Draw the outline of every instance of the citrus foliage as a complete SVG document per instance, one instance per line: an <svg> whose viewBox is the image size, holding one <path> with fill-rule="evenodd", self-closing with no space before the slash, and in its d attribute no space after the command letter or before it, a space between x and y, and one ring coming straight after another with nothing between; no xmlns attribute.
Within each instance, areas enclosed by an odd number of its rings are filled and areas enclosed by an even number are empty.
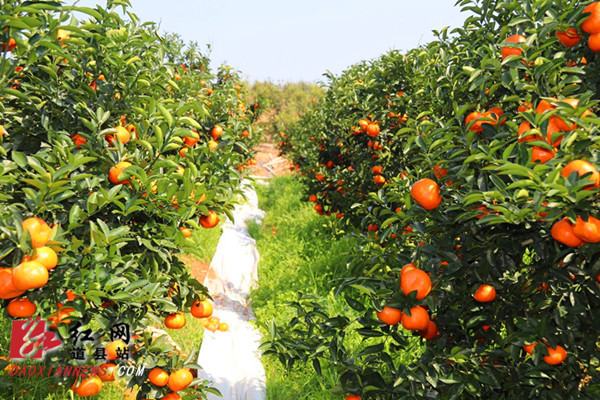
<svg viewBox="0 0 600 400"><path fill-rule="evenodd" d="M299 306L299 316L290 328L274 329L264 348L289 364L297 360L314 361L316 369L324 358L340 371L343 388L364 398L412 398L427 399L598 398L600 387L597 331L600 318L599 254L598 205L597 165L600 161L597 109L598 59L579 26L590 14L582 13L588 2L536 0L518 1L461 0L457 3L472 14L459 29L437 31L438 40L403 55L394 51L373 61L359 63L338 76L329 76L329 89L323 100L290 131L291 156L305 178L309 199L319 214L334 215L362 241L350 264L355 277L342 280L337 289L351 307L364 314L357 321L324 312L316 303L306 301ZM395 354L409 350L407 337L422 336L424 351L415 363L407 365L396 362ZM360 333L368 346L359 353L345 342L350 330ZM416 268L431 279L431 292L427 279L409 271ZM582 163L562 169L577 159L591 164ZM565 218L566 222L553 230L554 223ZM403 311L399 322L397 312L385 307Z"/></svg>
<svg viewBox="0 0 600 400"><path fill-rule="evenodd" d="M180 228L205 229L216 225L219 216L229 215L247 162L252 156L253 137L241 133L250 130L255 113L245 104L237 73L225 65L215 72L209 71L207 58L199 53L196 46L161 38L153 23L142 23L127 9L129 1L109 1L106 7L89 8L64 5L61 1L1 1L0 42L5 44L0 60L0 263L4 271L14 271L12 280L20 289L11 288L11 279L2 279L1 298L9 299L21 294L37 306L34 317L49 318L67 345L49 357L49 362L64 364L72 360L68 329L79 322L100 335L93 347L107 347L111 328L116 322L128 324L136 340L130 347L132 363L147 368L144 377L128 377L130 385L139 388L138 398L162 398L169 390L146 382L149 370L157 366L170 373L185 367L195 368L193 352L186 360L165 340L153 338L146 326L161 326L168 315L189 311L194 301L208 297L206 289L192 276L177 254L186 237ZM53 250L49 263L40 272L37 254L41 247ZM66 379L58 383L70 387L73 382ZM216 136L214 126L223 127Z"/></svg>

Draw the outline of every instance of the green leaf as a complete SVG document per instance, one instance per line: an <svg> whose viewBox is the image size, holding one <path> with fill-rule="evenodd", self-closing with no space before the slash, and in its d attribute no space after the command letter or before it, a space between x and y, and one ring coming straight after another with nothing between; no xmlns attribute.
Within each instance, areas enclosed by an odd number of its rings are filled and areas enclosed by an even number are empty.
<svg viewBox="0 0 600 400"><path fill-rule="evenodd" d="M173 124L173 118L170 112L161 104L157 104L157 106L161 114L164 118L168 126L171 127Z"/></svg>

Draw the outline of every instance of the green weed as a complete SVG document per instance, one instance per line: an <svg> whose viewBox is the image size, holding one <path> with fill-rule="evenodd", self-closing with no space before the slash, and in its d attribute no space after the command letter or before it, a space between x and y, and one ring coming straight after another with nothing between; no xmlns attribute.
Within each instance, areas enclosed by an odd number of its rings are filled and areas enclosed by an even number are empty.
<svg viewBox="0 0 600 400"><path fill-rule="evenodd" d="M249 232L257 241L257 245L261 258L259 266L259 287L251 294L252 305L259 324L263 326L273 320L279 326L288 324L295 315L295 310L284 305L288 302L296 301L299 293L306 295L315 295L326 300L322 306L329 314L352 314L343 299L336 298L332 290L336 279L348 276L347 263L350 252L355 244L353 240L343 239L334 239L325 227L327 220L317 215L310 205L301 198L302 186L294 175L272 179L268 186L256 185L260 207L267 213L262 225L250 224ZM312 365L295 364L292 369L286 369L275 357L265 356L263 360L267 378L267 400L304 399L327 400L340 398L339 378L334 369L323 368L323 377L319 378ZM360 338L349 338L350 343L359 347Z"/></svg>

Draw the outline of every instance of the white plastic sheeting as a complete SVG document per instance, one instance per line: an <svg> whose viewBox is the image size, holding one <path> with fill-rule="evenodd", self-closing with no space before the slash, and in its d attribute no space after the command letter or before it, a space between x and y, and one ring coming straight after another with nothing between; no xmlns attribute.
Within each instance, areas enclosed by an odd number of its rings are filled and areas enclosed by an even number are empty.
<svg viewBox="0 0 600 400"><path fill-rule="evenodd" d="M204 368L198 371L199 377L213 382L212 386L218 389L222 394L222 398L209 393L208 400L262 400L266 398L265 372L258 349L261 338L260 332L249 321L256 319L248 303L248 297L257 280L257 269L259 257L254 240L250 236L246 225L248 221L261 222L265 213L258 208L258 198L253 188L247 182L243 188L248 201L244 204L237 206L233 212L235 223L228 221L223 224L223 232L212 260L209 271L204 283L214 299L213 314L229 325L229 329L225 332L205 330L203 342L199 353L198 364Z"/></svg>

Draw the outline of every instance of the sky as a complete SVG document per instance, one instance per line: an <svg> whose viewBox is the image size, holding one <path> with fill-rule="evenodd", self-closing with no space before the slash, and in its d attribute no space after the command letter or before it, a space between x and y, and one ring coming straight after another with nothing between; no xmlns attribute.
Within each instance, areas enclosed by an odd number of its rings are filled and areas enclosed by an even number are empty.
<svg viewBox="0 0 600 400"><path fill-rule="evenodd" d="M329 71L337 75L350 66L362 60L375 58L390 50L406 51L435 39L432 30L438 30L446 26L455 27L461 26L467 15L454 6L455 0L303 0L299 1L281 0L131 0L132 10L143 21L152 21L160 23L160 32L177 32L186 42L195 41L205 49L206 43L211 45L210 59L214 65L227 64L240 71L241 75L251 82L269 80L276 82L299 81L322 81L324 72ZM79 0L76 5L92 7L99 3L105 5L104 0ZM73 4L76 0L66 0L66 4Z"/></svg>

